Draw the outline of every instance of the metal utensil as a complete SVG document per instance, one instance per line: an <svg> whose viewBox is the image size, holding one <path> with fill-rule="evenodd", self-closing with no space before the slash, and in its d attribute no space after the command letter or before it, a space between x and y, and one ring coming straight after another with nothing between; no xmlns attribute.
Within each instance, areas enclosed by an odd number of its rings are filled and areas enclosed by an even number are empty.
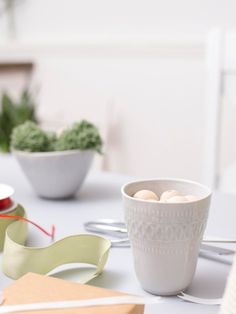
<svg viewBox="0 0 236 314"><path fill-rule="evenodd" d="M209 305L220 305L222 302L222 298L218 298L212 299L201 298L193 296L186 294L183 292L182 292L176 297L180 298L185 301L194 303L198 304Z"/></svg>
<svg viewBox="0 0 236 314"><path fill-rule="evenodd" d="M210 252L208 251L215 253L219 255L231 255L235 253L235 250L233 250L226 248L219 247L211 245L203 244L201 244L201 249L202 251L206 251Z"/></svg>
<svg viewBox="0 0 236 314"><path fill-rule="evenodd" d="M124 223L122 222L115 221L110 219L100 219L96 221L90 221L85 223L84 226L86 230L87 231L92 232L96 232L101 233L120 238L121 237L127 237L127 229Z"/></svg>
<svg viewBox="0 0 236 314"><path fill-rule="evenodd" d="M98 233L106 235L117 239L111 239L112 247L130 247L126 226L124 222L113 220L115 219L97 219L99 220L89 221L84 224L85 230L89 232ZM213 239L208 238L204 238L202 242L201 247L200 253L206 252L211 253L215 255L231 255L235 253L235 251L230 249L213 246L205 243L236 243L236 239L212 238ZM203 253L202 256L206 257Z"/></svg>

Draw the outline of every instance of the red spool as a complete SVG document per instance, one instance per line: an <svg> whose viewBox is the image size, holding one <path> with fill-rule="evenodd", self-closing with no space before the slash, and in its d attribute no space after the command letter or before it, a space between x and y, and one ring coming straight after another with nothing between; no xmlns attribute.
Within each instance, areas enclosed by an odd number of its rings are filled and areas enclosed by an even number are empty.
<svg viewBox="0 0 236 314"><path fill-rule="evenodd" d="M5 219L3 218L17 220L22 220L32 224L47 235L51 237L53 240L55 232L55 227L53 224L52 227L51 232L48 232L39 225L32 221L24 217L18 215L14 215L8 214L7 213L11 212L11 207L12 207L14 203L11 199L10 197L14 194L14 190L11 186L4 184L0 184L0 219ZM6 210L5 212L3 211Z"/></svg>
<svg viewBox="0 0 236 314"><path fill-rule="evenodd" d="M14 189L10 186L9 185L0 183L0 211L2 211L10 209L13 205L13 200L12 202L11 198L14 193Z"/></svg>
<svg viewBox="0 0 236 314"><path fill-rule="evenodd" d="M12 199L11 201L10 197L0 200L0 211L8 209L12 204Z"/></svg>

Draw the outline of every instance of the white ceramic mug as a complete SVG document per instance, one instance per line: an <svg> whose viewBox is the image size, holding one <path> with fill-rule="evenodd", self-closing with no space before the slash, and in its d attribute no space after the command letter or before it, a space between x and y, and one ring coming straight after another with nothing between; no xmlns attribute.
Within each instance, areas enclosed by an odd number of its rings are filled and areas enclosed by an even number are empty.
<svg viewBox="0 0 236 314"><path fill-rule="evenodd" d="M198 183L190 181L178 179L156 179L131 182L122 187L122 192L125 211L125 218L127 225L130 242L133 253L135 270L138 278L144 290L157 295L174 295L186 289L191 282L195 272L199 250L207 220L211 196L211 191L206 187ZM142 200L132 197L136 192L143 189L150 190L160 195L167 190L177 190L184 195L194 195L198 197L197 201L182 203L163 203L159 202Z"/></svg>

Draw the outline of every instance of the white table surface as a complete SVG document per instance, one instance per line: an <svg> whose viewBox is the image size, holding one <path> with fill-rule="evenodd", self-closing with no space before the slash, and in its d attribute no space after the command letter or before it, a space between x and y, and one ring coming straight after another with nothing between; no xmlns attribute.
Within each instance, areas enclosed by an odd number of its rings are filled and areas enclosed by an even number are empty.
<svg viewBox="0 0 236 314"><path fill-rule="evenodd" d="M47 229L50 229L51 224L56 224L56 240L62 237L73 234L84 233L83 224L86 221L101 218L111 218L123 220L123 214L120 188L129 178L120 175L108 173L90 173L83 187L76 197L69 200L51 201L38 198L25 178L14 158L6 155L0 155L0 182L12 185L15 189L15 200L20 203L26 208L29 218L40 224ZM113 289L140 295L148 295L141 288L134 271L131 252L130 248L112 248L109 258L103 274L91 281L90 284L101 287ZM193 282L187 291L187 293L200 297L213 298L221 297L223 293L227 276L230 269L230 264L228 259L225 263L199 258L197 269ZM236 237L236 196L232 195L224 195L214 193L213 197L206 234L213 236ZM183 314L218 313L220 307L212 306L198 305L186 302L183 302L175 297L167 297L165 303L158 305L146 307L145 313L164 313ZM35 228L31 228L30 237L30 245L42 245L50 243L48 239L43 233L38 233ZM58 275L59 277L74 280L78 279L78 274L74 268L68 271L63 271ZM0 273L0 290L8 285L12 280L8 278L2 273ZM230 247L234 248L235 244Z"/></svg>

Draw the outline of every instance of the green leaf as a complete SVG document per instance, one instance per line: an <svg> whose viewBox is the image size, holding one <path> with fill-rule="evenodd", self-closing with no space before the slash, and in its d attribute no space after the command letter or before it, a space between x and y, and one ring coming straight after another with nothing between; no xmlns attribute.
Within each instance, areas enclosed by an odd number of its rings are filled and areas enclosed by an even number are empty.
<svg viewBox="0 0 236 314"><path fill-rule="evenodd" d="M1 99L0 123L0 150L5 151L10 151L10 139L12 131L15 127L23 123L28 120L32 121L37 122L35 114L35 106L32 98L30 94L26 89L22 93L18 102L14 102L12 98L5 92L3 92Z"/></svg>

